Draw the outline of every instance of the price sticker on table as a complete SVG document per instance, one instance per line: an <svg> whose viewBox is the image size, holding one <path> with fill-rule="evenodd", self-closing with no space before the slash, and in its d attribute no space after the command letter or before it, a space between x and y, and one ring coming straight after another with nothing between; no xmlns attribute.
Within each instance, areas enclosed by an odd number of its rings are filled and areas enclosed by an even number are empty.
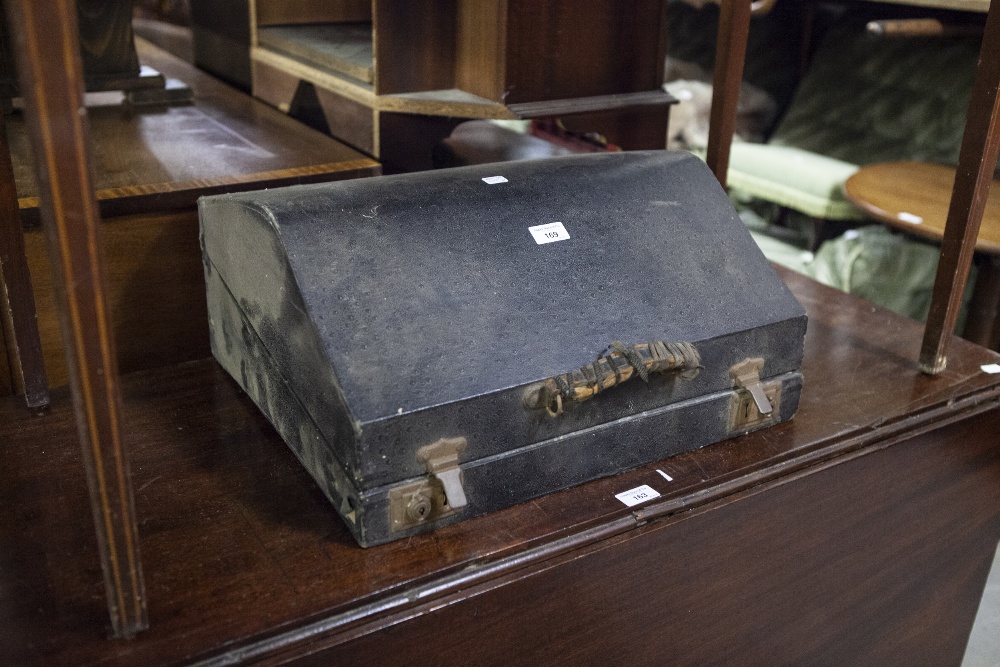
<svg viewBox="0 0 1000 667"><path fill-rule="evenodd" d="M571 237L561 221L547 224L529 227L528 230L538 245L560 241L567 240Z"/></svg>
<svg viewBox="0 0 1000 667"><path fill-rule="evenodd" d="M615 495L616 498L627 506L630 507L646 502L662 495L646 484L641 486Z"/></svg>

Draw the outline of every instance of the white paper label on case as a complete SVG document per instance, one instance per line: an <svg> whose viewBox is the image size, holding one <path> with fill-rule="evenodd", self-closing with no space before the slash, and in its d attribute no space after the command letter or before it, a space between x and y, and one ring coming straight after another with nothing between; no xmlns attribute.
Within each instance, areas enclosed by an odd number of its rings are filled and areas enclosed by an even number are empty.
<svg viewBox="0 0 1000 667"><path fill-rule="evenodd" d="M494 176L486 177L482 178L482 181L490 185L509 182L507 178L497 175L499 176Z"/></svg>
<svg viewBox="0 0 1000 667"><path fill-rule="evenodd" d="M615 495L615 497L627 506L631 507L653 499L660 496L659 493L646 484L641 486Z"/></svg>
<svg viewBox="0 0 1000 667"><path fill-rule="evenodd" d="M569 239L571 237L561 221L531 227L527 228L538 245L545 244Z"/></svg>

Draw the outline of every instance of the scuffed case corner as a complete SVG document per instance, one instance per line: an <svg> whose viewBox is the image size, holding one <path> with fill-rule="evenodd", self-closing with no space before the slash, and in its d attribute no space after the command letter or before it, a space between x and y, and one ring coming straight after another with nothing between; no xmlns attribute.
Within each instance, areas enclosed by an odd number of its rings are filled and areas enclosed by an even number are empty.
<svg viewBox="0 0 1000 667"><path fill-rule="evenodd" d="M331 448L285 382L259 337L240 312L232 295L210 262L206 261L205 268L212 355L240 385L269 420L339 513L359 543L364 544L365 537L362 528L364 510L353 484L341 465L334 459Z"/></svg>

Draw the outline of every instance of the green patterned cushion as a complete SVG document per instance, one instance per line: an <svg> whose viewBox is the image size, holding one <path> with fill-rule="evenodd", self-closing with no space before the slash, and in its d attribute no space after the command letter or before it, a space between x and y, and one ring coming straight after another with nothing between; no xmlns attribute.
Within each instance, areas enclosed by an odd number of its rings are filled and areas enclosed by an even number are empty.
<svg viewBox="0 0 1000 667"><path fill-rule="evenodd" d="M771 143L792 146L860 165L904 159L953 164L957 161L981 39L974 37L881 38L866 33L863 24L843 22L831 28L825 37L785 116L771 138Z"/></svg>

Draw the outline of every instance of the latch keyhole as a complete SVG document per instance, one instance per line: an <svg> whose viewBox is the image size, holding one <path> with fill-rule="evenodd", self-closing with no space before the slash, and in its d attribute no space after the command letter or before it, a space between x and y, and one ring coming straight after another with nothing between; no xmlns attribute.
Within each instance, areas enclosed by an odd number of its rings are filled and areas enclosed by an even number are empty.
<svg viewBox="0 0 1000 667"><path fill-rule="evenodd" d="M432 503L430 498L426 495L422 493L417 493L412 496L407 506L406 511L407 517L412 520L419 522L424 520L430 515L432 508Z"/></svg>

